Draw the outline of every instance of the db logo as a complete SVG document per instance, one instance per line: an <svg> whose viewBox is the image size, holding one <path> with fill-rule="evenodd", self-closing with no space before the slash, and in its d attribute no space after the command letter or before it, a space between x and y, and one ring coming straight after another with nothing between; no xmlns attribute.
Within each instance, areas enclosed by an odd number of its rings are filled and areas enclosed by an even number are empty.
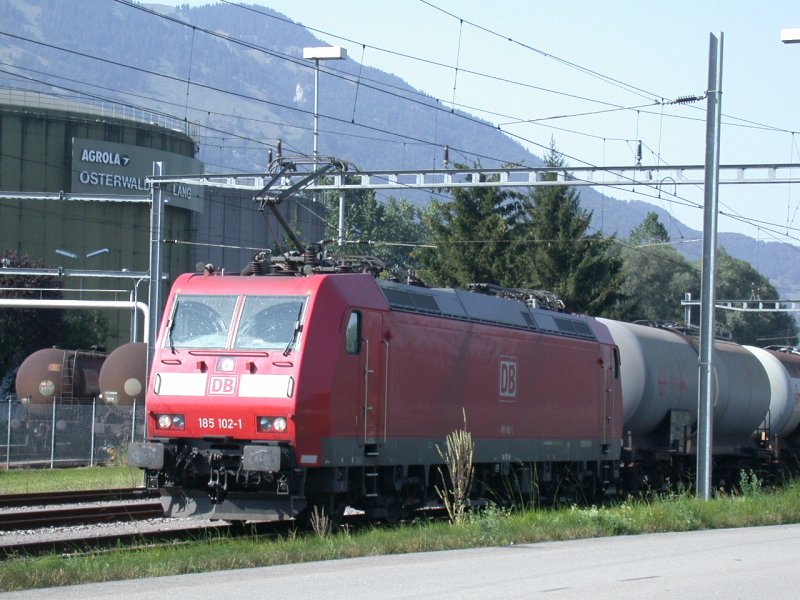
<svg viewBox="0 0 800 600"><path fill-rule="evenodd" d="M505 357L500 363L500 388L499 392L501 398L515 398L517 394L517 364L515 358Z"/></svg>
<svg viewBox="0 0 800 600"><path fill-rule="evenodd" d="M209 382L208 395L234 395L236 384L236 378L229 376L211 376Z"/></svg>

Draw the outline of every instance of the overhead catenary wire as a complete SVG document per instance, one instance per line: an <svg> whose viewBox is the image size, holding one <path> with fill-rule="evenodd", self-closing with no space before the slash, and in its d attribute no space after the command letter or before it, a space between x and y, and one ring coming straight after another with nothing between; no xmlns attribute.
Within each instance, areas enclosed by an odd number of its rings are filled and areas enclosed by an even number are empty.
<svg viewBox="0 0 800 600"><path fill-rule="evenodd" d="M469 153L468 149L453 149L458 150L463 153ZM421 140L421 139L416 142L419 143L430 143L430 141ZM175 21L185 26L188 26L185 22L178 20ZM385 131L385 133L392 135L396 135L396 132ZM133 5L129 2L122 1L124 2L120 2L127 5ZM589 164L591 163L585 162L583 164ZM158 16L164 16L159 14ZM490 156L486 158L491 158ZM188 87L188 81L187 84ZM570 157L573 158L575 157Z"/></svg>

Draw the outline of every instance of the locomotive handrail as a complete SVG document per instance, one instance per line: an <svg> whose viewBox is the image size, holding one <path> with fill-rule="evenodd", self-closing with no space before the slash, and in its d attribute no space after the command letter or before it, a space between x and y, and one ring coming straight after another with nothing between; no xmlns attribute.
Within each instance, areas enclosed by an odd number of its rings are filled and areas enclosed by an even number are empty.
<svg viewBox="0 0 800 600"><path fill-rule="evenodd" d="M389 382L389 339L384 339L383 343L385 348L384 369L384 408L382 417L383 419L383 440L385 444L387 441L387 432L388 410Z"/></svg>
<svg viewBox="0 0 800 600"><path fill-rule="evenodd" d="M369 340L365 338L361 338L365 348L364 384L364 443L368 443L368 411L370 410L369 403L369 374L372 372L369 368Z"/></svg>
<svg viewBox="0 0 800 600"><path fill-rule="evenodd" d="M217 356L221 355L230 356L267 357L270 355L269 352L258 350L244 350L228 349L208 350L190 349L192 350L187 350L188 354L195 356Z"/></svg>

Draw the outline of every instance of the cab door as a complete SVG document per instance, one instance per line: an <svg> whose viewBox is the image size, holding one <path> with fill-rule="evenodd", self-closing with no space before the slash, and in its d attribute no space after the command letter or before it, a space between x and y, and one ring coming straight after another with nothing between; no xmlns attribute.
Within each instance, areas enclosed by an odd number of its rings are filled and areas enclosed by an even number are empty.
<svg viewBox="0 0 800 600"><path fill-rule="evenodd" d="M385 441L386 432L385 427L385 412L386 390L385 347L383 332L383 317L381 313L373 311L362 311L361 343L363 386L362 418L364 423L363 440L366 452L373 449L377 454L377 445Z"/></svg>

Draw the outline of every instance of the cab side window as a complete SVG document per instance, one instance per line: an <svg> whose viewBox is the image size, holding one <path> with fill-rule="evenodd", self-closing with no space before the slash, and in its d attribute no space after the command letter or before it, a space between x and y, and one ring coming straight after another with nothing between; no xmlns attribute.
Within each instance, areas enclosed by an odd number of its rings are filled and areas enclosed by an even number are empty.
<svg viewBox="0 0 800 600"><path fill-rule="evenodd" d="M346 331L346 351L350 354L357 354L360 352L361 340L361 313L358 311L353 311L349 318Z"/></svg>

